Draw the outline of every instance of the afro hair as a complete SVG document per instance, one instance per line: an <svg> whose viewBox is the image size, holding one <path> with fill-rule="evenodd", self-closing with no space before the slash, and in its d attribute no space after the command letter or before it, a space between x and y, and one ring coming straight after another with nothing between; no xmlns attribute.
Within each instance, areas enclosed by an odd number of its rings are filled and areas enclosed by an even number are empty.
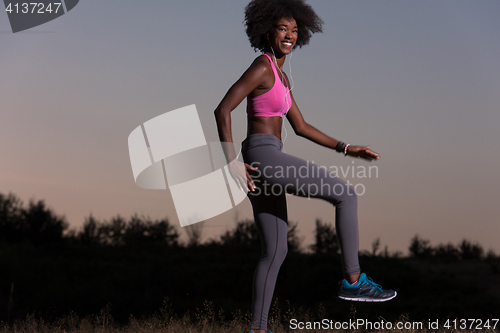
<svg viewBox="0 0 500 333"><path fill-rule="evenodd" d="M253 0L245 7L245 19L246 31L251 45L255 51L259 50L264 52L266 44L265 36L274 26L275 22L283 18L294 18L297 23L298 29L298 38L294 48L309 44L312 33L322 32L322 20L319 18L310 5L306 4L303 0Z"/></svg>

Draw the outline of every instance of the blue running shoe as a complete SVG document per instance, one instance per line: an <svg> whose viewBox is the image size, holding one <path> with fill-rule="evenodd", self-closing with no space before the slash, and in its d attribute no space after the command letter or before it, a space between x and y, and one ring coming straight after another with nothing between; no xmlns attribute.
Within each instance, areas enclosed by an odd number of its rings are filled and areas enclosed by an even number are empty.
<svg viewBox="0 0 500 333"><path fill-rule="evenodd" d="M359 276L358 282L353 285L349 284L346 279L340 282L341 285L338 297L342 299L350 301L371 302L384 302L392 299L396 297L397 292L393 290L383 289L364 273Z"/></svg>

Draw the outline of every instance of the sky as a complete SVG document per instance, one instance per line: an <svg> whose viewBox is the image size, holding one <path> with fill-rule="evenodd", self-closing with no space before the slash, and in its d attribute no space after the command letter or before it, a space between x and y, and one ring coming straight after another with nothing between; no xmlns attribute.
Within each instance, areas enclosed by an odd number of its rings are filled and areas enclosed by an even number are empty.
<svg viewBox="0 0 500 333"><path fill-rule="evenodd" d="M359 145L368 145L382 157L371 163L345 157L295 135L287 122L285 152L342 172L339 176L357 187L361 192L358 211L361 249L369 250L375 238L391 251L406 253L412 237L417 234L434 245L459 242L464 238L500 254L499 173L500 158L495 146L500 142L500 38L500 2L493 0L349 1L309 0L310 4L324 21L323 33L314 35L309 45L294 51L284 65L285 72L292 77L294 97L306 121L336 139ZM135 185L127 145L128 135L140 124L166 112L192 104L196 105L207 142L218 140L213 112L226 92L258 55L250 46L243 25L245 1L226 0L196 1L151 0L146 2L82 0L74 9L59 18L23 32L12 33L6 12L0 13L0 194L14 193L26 203L30 200L42 200L58 214L64 216L72 228L80 228L89 214L104 221L118 215L126 217L137 214L154 218L168 218L182 233L169 190L145 190ZM332 224L335 220L334 208L326 202L288 196L289 221L298 222L304 248L312 243L316 218ZM203 222L203 240L214 238L235 226L235 221L252 218L251 204L246 200L233 209ZM246 135L245 101L232 112L233 140L240 143ZM370 168L372 174L361 178L357 171Z"/></svg>

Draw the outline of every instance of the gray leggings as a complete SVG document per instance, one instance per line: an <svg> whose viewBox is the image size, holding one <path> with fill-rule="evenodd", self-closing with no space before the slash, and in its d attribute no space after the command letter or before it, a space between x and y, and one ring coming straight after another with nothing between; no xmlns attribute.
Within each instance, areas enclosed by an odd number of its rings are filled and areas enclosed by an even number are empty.
<svg viewBox="0 0 500 333"><path fill-rule="evenodd" d="M282 152L283 143L274 135L258 133L249 136L242 142L242 155L245 162L259 169L251 173L257 187L254 192L249 192L248 196L252 204L255 221L261 239L262 249L262 254L254 275L252 302L252 317L251 328L266 330L269 310L279 269L287 254L287 207L285 193L306 197L311 197L324 199L334 205L336 209L336 219L335 226L341 249L342 267L344 274L353 274L360 273L358 257L357 197L353 188L326 170L306 161Z"/></svg>

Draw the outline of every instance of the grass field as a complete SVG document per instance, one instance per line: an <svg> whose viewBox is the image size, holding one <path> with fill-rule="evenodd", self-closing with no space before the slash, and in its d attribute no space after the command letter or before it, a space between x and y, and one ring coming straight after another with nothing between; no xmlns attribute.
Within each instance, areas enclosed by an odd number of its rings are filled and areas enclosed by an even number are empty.
<svg viewBox="0 0 500 333"><path fill-rule="evenodd" d="M203 309L196 309L196 313L192 314L186 313L181 317L175 316L171 306L166 299L163 307L153 315L147 318L135 318L131 316L127 324L119 325L115 323L111 314L111 304L104 308L98 314L81 318L74 312L48 323L42 318L37 318L33 315L29 315L23 320L18 320L10 324L0 322L0 333L43 333L47 332L62 333L152 333L160 332L169 333L243 333L247 331L250 323L250 313L234 312L228 315L223 309L215 310L211 302L205 301ZM316 311L300 309L290 309L283 314L275 304L271 310L269 322L269 328L274 333L288 333L293 332L308 333L319 332L323 333L340 332L430 332L434 333L467 332L500 332L500 324L498 319L492 319L485 321L458 319L451 319L424 321L413 321L408 314L403 315L394 322L386 321L381 316L375 321L370 321L360 318L356 318L356 308L353 303L350 308L352 319L344 321L338 321L328 318L324 318L324 310L321 305Z"/></svg>

